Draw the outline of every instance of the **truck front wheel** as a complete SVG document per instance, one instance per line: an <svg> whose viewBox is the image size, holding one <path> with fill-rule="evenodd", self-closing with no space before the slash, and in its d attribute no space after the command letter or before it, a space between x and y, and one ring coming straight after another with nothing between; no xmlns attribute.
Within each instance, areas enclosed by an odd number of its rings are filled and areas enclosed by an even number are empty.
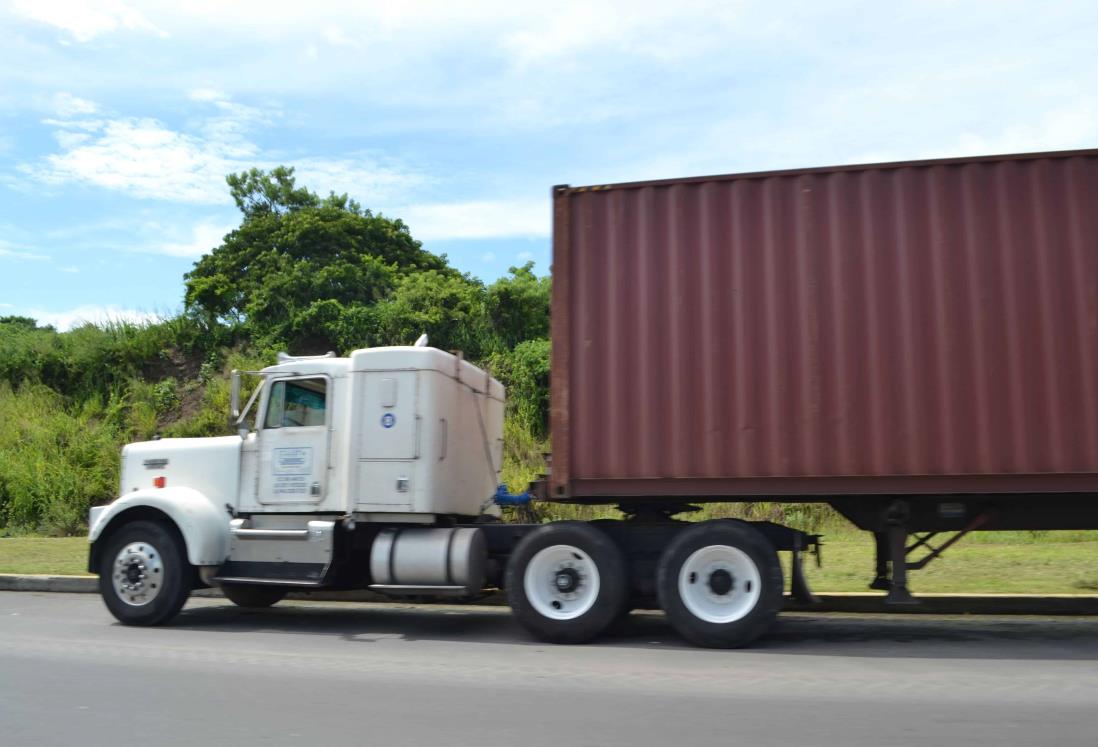
<svg viewBox="0 0 1098 747"><path fill-rule="evenodd" d="M716 648L738 647L748 644L771 627L782 604L783 577L776 551L763 535L749 525L733 520L716 520L694 525L678 534L663 553L657 568L657 589L661 606L671 624L681 636L698 645Z"/></svg>
<svg viewBox="0 0 1098 747"><path fill-rule="evenodd" d="M584 643L596 637L612 625L627 607L628 595L625 560L621 551L604 533L581 522L557 522L540 527L529 534L518 544L508 563L505 584L508 601L518 622L538 638L553 643Z"/></svg>
<svg viewBox="0 0 1098 747"><path fill-rule="evenodd" d="M99 571L99 590L109 611L124 625L151 626L165 623L175 616L183 606L190 593L189 580L191 568L187 560L182 541L172 529L156 521L136 521L122 527L110 537L101 556Z"/></svg>

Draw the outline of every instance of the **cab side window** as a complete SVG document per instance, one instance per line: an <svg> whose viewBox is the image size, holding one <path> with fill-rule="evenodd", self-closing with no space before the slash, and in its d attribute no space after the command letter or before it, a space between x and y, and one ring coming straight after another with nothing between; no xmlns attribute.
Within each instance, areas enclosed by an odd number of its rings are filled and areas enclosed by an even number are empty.
<svg viewBox="0 0 1098 747"><path fill-rule="evenodd" d="M265 428L299 427L308 426L324 426L326 421L326 399L327 381L323 379L301 379L288 381L284 380L275 382L271 390L264 424Z"/></svg>

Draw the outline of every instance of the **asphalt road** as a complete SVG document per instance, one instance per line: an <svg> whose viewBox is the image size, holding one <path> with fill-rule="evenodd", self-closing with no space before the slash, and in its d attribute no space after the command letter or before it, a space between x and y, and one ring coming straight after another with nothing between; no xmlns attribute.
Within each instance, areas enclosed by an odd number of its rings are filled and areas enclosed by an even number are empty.
<svg viewBox="0 0 1098 747"><path fill-rule="evenodd" d="M117 625L96 596L0 592L0 743L8 747L167 745L302 745L574 747L581 745L844 745L1098 745L1098 618L953 618L816 615L786 615L773 635L746 651L714 651L691 648L678 640L658 615L635 615L621 635L588 646L554 647L530 641L500 609L289 602L263 612L242 611L219 599L192 600L171 628L135 629Z"/></svg>

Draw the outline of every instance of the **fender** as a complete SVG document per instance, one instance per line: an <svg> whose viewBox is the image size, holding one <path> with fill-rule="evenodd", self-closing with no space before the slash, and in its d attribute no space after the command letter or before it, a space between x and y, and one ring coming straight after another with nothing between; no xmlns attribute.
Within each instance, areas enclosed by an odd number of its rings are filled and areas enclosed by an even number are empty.
<svg viewBox="0 0 1098 747"><path fill-rule="evenodd" d="M222 564L228 556L230 541L230 517L223 507L219 507L203 494L186 486L134 491L119 498L107 506L92 508L89 523L89 542L94 543L109 525L125 511L140 507L154 508L166 514L176 525L184 540L189 562L196 566L216 566Z"/></svg>

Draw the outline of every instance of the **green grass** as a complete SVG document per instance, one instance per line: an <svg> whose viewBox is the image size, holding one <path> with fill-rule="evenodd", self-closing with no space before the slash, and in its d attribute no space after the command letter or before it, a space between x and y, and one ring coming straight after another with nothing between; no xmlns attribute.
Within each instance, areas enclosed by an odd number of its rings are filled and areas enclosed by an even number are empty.
<svg viewBox="0 0 1098 747"><path fill-rule="evenodd" d="M997 532L984 535L978 533L963 539L922 570L911 572L909 583L914 593L1007 593L1064 594L1098 593L1098 532L1050 532L1037 536L1027 532ZM821 591L865 591L874 569L873 544L869 535L847 534L823 542L823 568L816 569L812 557L806 564L806 574L811 588Z"/></svg>
<svg viewBox="0 0 1098 747"><path fill-rule="evenodd" d="M1098 593L1098 532L1045 533L1001 532L974 536L963 540L924 570L911 573L911 587L915 593ZM83 537L52 538L31 537L0 538L0 573L52 574L77 575L86 574L87 542ZM872 573L873 551L870 536L846 531L824 542L822 568L816 569L811 557L806 564L806 572L812 589L821 592L864 591Z"/></svg>
<svg viewBox="0 0 1098 747"><path fill-rule="evenodd" d="M45 538L41 537L16 537L12 538L0 538L0 573L9 574L87 575L88 542L86 537Z"/></svg>

